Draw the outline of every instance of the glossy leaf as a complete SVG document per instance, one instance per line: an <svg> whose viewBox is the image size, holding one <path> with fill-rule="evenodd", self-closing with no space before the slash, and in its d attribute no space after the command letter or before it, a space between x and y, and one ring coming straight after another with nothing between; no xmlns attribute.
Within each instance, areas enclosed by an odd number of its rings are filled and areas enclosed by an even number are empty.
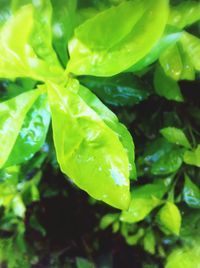
<svg viewBox="0 0 200 268"><path fill-rule="evenodd" d="M71 37L72 36L75 24L75 14L77 2L76 0L67 0L69 1L61 0L51 0L53 7L52 31L53 35L53 44L56 51L64 67L66 64L68 59L67 50L67 46L68 42Z"/></svg>
<svg viewBox="0 0 200 268"><path fill-rule="evenodd" d="M76 185L87 192L96 199L101 200L117 208L124 209L128 207L130 201L129 186L129 163L127 154L117 135L107 126L94 110L93 110L85 103L83 99L76 94L79 87L77 80L69 80L66 88L52 84L48 84L48 88L53 128L53 134L57 157L59 163L62 171L72 179Z"/></svg>
<svg viewBox="0 0 200 268"><path fill-rule="evenodd" d="M174 80L178 80L180 79L183 67L182 61L178 46L175 44L164 51L160 56L159 61L166 75L170 77Z"/></svg>
<svg viewBox="0 0 200 268"><path fill-rule="evenodd" d="M198 145L196 149L192 151L186 151L184 155L184 162L189 165L193 165L199 167L200 167L200 145Z"/></svg>
<svg viewBox="0 0 200 268"><path fill-rule="evenodd" d="M16 165L24 162L30 159L41 147L44 144L46 136L50 121L50 114L48 110L47 97L46 95L41 95L36 101L33 106L27 114L25 118L22 126L17 138L14 146L11 152L5 165L6 166Z"/></svg>
<svg viewBox="0 0 200 268"><path fill-rule="evenodd" d="M143 156L142 156L140 161L142 161L145 166L145 169L148 169L151 174L156 175L166 175L177 171L180 167L182 165L183 153L185 149L179 148L176 146L172 144L161 138L156 140L152 142L147 146Z"/></svg>
<svg viewBox="0 0 200 268"><path fill-rule="evenodd" d="M80 86L78 92L77 92L82 99L86 102L88 106L94 110L98 115L106 124L109 127L117 134L121 142L127 153L129 160L129 166L130 178L135 179L136 179L136 170L134 162L135 158L134 145L133 140L127 128L122 124L119 121L115 114L104 105L91 91L86 88L82 86Z"/></svg>
<svg viewBox="0 0 200 268"><path fill-rule="evenodd" d="M180 212L178 208L175 204L171 202L167 202L159 211L157 215L157 222L159 223L160 227L164 232L171 233L179 236L181 224L181 216Z"/></svg>
<svg viewBox="0 0 200 268"><path fill-rule="evenodd" d="M140 71L154 62L159 58L160 54L179 40L183 32L177 31L177 29L168 25L167 24L165 31L163 35L154 46L151 50L146 56L131 67L126 71L129 72L133 72Z"/></svg>
<svg viewBox="0 0 200 268"><path fill-rule="evenodd" d="M102 100L107 104L119 107L124 106L131 106L136 104L148 98L151 93L146 90L145 86L138 78L128 74L125 74L112 77L89 77L87 76L80 79L81 83L87 87L92 91Z"/></svg>
<svg viewBox="0 0 200 268"><path fill-rule="evenodd" d="M187 138L182 130L174 127L168 127L161 129L160 132L164 137L165 138L170 142L175 144L180 145L188 149L192 147L191 146Z"/></svg>
<svg viewBox="0 0 200 268"><path fill-rule="evenodd" d="M3 26L0 31L0 55L1 59L0 64L0 77L5 78L13 79L17 77L30 77L37 80L53 79L60 80L62 76L62 71L61 67L52 66L43 60L38 58L34 51L29 42L34 26L34 7L31 5L26 5L21 7L18 11L14 13L11 17ZM26 21L26 27L24 27L24 21ZM18 40L18 42L15 41Z"/></svg>
<svg viewBox="0 0 200 268"><path fill-rule="evenodd" d="M149 1L145 0L140 1L136 0L134 1L124 2L117 6L106 10L85 22L76 29L74 37L69 44L70 59L68 67L68 71L79 75L111 76L127 69L145 56L160 38L164 30L166 24L168 13L168 0ZM134 17L132 14L133 10L138 10L134 13ZM95 35L91 36L91 32L95 32ZM115 31L112 30L114 25Z"/></svg>
<svg viewBox="0 0 200 268"><path fill-rule="evenodd" d="M147 184L143 186L136 187L132 192L132 199L128 210L127 211L123 211L120 218L121 221L131 223L138 222L144 219L155 207L159 206L163 202L161 200L167 189L163 182L152 184Z"/></svg>
<svg viewBox="0 0 200 268"><path fill-rule="evenodd" d="M180 5L173 6L171 7L170 12L168 23L182 29L183 28L190 25L199 20L200 20L200 3L197 1L184 1L179 4Z"/></svg>
<svg viewBox="0 0 200 268"><path fill-rule="evenodd" d="M189 206L193 208L200 208L200 190L198 186L192 182L190 178L186 175L185 178L185 182L183 190L183 198L184 200L188 205Z"/></svg>
<svg viewBox="0 0 200 268"><path fill-rule="evenodd" d="M183 47L183 49L188 55L190 61L193 65L196 70L199 71L200 71L200 39L197 37L186 32L182 35L180 41Z"/></svg>
<svg viewBox="0 0 200 268"><path fill-rule="evenodd" d="M157 66L154 76L154 85L156 93L160 96L165 98L169 100L173 100L179 102L183 102L183 100L184 100L181 92L178 83L171 78L167 76L166 75L163 70L160 66Z"/></svg>
<svg viewBox="0 0 200 268"><path fill-rule="evenodd" d="M41 93L41 90L33 90L22 94L16 97L4 102L0 103L0 138L1 142L0 149L0 168L4 165L8 158L12 150L21 129L24 120L26 115L31 108L33 104Z"/></svg>

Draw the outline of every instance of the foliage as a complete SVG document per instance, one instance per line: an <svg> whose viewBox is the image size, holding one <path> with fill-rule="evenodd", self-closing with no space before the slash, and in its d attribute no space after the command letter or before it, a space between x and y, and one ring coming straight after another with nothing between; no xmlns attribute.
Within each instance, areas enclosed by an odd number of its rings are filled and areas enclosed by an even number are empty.
<svg viewBox="0 0 200 268"><path fill-rule="evenodd" d="M85 206L92 209L94 218L90 232L94 241L89 250L83 237L84 253L79 252L70 256L58 252L49 257L47 267L115 267L114 257L107 256L100 260L95 255L101 249L100 237L104 233L113 233L117 243L118 237L134 250L140 249L146 257L139 260L140 267L160 267L173 268L178 267L177 263L182 263L185 268L199 268L199 245L200 171L200 123L199 94L198 90L200 75L200 1L136 0L84 0L42 0L38 1L26 0L2 0L0 5L0 180L0 261L9 268L28 267L37 267L42 260L43 252L37 242L46 239L46 248L51 242L51 238L40 208L47 202L59 198L71 202L79 191L78 187L87 193L82 200L87 200ZM31 232L35 232L41 237L34 241L30 241ZM57 179L64 176L68 182ZM94 239L98 231L99 237ZM51 170L50 176L47 170Z"/></svg>

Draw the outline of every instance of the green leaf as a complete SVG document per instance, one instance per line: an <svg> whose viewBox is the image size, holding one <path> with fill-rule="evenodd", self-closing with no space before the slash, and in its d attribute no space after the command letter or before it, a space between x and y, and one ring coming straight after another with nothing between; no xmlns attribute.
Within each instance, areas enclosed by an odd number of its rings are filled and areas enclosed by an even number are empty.
<svg viewBox="0 0 200 268"><path fill-rule="evenodd" d="M161 67L158 65L155 72L154 77L154 84L155 90L158 95L162 97L164 97L169 100L173 100L179 102L183 102L184 100L181 92L178 83L171 78L167 76L166 75Z"/></svg>
<svg viewBox="0 0 200 268"><path fill-rule="evenodd" d="M182 29L183 28L190 25L199 20L200 20L200 3L196 1L184 1L179 4L180 5L172 6L170 9L170 13L168 23Z"/></svg>
<svg viewBox="0 0 200 268"><path fill-rule="evenodd" d="M53 40L53 44L56 51L64 67L66 65L68 59L67 50L67 44L73 33L75 22L75 14L77 2L76 0L51 0L53 7L52 26Z"/></svg>
<svg viewBox="0 0 200 268"><path fill-rule="evenodd" d="M186 175L185 178L185 182L183 190L183 198L184 200L188 205L189 206L193 208L200 208L200 190L198 186L192 182L190 178Z"/></svg>
<svg viewBox="0 0 200 268"><path fill-rule="evenodd" d="M0 30L0 53L1 57L0 66L0 77L4 78L13 79L17 77L29 77L38 80L44 81L45 79L58 80L62 79L62 71L61 67L56 66L48 64L48 57L45 58L46 61L38 58L30 44L31 35L34 28L34 9L33 5L29 4L22 7L13 14L3 26ZM26 27L24 27L24 21L26 21ZM45 53L42 49L42 54Z"/></svg>
<svg viewBox="0 0 200 268"><path fill-rule="evenodd" d="M168 142L165 139L161 138L157 139L146 146L146 149L143 156L141 156L139 160L141 161L144 166L145 170L147 169L150 173L150 174L157 175L166 175L175 172L181 167L183 160L183 153L185 149L180 148Z"/></svg>
<svg viewBox="0 0 200 268"><path fill-rule="evenodd" d="M173 267L179 268L183 268L181 267L188 268L199 268L200 258L200 251L199 242L191 246L187 246L173 250L169 256L168 255L166 266L165 264L165 268L175 268Z"/></svg>
<svg viewBox="0 0 200 268"><path fill-rule="evenodd" d="M179 40L182 34L183 33L173 27L167 25L165 31L163 35L158 41L147 55L142 59L128 69L127 72L134 72L143 70L143 69L151 64L157 60L162 52L166 50L169 46L171 46Z"/></svg>
<svg viewBox="0 0 200 268"><path fill-rule="evenodd" d="M176 235L179 235L180 231L181 223L181 216L180 212L178 208L175 204L171 202L167 202L159 211L156 217L157 217L157 221L163 231L169 233L169 232Z"/></svg>
<svg viewBox="0 0 200 268"><path fill-rule="evenodd" d="M175 44L172 46L171 46L164 51L160 56L159 61L166 75L170 77L174 80L178 80L180 79L183 67L182 61L178 46Z"/></svg>
<svg viewBox="0 0 200 268"><path fill-rule="evenodd" d="M162 129L161 128L160 132L163 136L165 138L170 142L175 144L180 145L188 149L192 148L187 138L182 130L174 127L167 127Z"/></svg>
<svg viewBox="0 0 200 268"><path fill-rule="evenodd" d="M48 95L44 94L38 97L38 98L29 111L24 119L24 121L13 148L4 166L8 166L20 164L28 160L41 148L45 141L46 136L50 121L50 114L48 110L47 96Z"/></svg>
<svg viewBox="0 0 200 268"><path fill-rule="evenodd" d="M136 187L132 192L132 199L128 210L127 211L123 211L120 218L121 221L131 223L138 222L144 219L153 209L161 204L162 204L162 200L161 200L167 189L166 185L162 182L158 182L160 183L148 184L147 184L143 186Z"/></svg>
<svg viewBox="0 0 200 268"><path fill-rule="evenodd" d="M76 267L79 268L95 268L95 267L91 262L86 259L80 257L76 257Z"/></svg>
<svg viewBox="0 0 200 268"><path fill-rule="evenodd" d="M49 98L52 117L53 130L53 134L57 157L59 163L62 171L70 177L74 182L78 186L96 199L101 200L119 209L126 209L130 203L129 184L129 163L127 154L117 135L107 126L94 110L91 109L77 93L79 86L78 81L69 79L67 88L62 87L52 83L48 85Z"/></svg>
<svg viewBox="0 0 200 268"><path fill-rule="evenodd" d="M104 230L110 226L112 224L118 219L119 215L118 213L111 213L113 214L109 213L111 214L107 214L102 217L100 223L100 229Z"/></svg>
<svg viewBox="0 0 200 268"><path fill-rule="evenodd" d="M7 101L0 103L0 138L1 142L0 147L0 168L5 164L14 146L20 131L23 125L24 120L26 116L26 115L38 97L42 92L41 90L31 90L33 91L29 91Z"/></svg>
<svg viewBox="0 0 200 268"><path fill-rule="evenodd" d="M69 44L70 59L67 71L80 75L111 76L127 69L145 56L152 48L162 35L165 27L168 15L168 1L166 0L149 1L145 0L135 0L126 2L126 1L119 5L106 10L98 14L81 25L76 29L74 37ZM91 32L95 32L95 34L91 36ZM133 9L135 11L133 17Z"/></svg>
<svg viewBox="0 0 200 268"><path fill-rule="evenodd" d="M153 254L151 255L155 254L156 248L156 238L154 233L153 230L152 231L151 229L147 231L144 237L144 238L143 242L145 251L146 251L151 254Z"/></svg>
<svg viewBox="0 0 200 268"><path fill-rule="evenodd" d="M136 179L136 170L134 161L135 159L134 144L131 136L127 128L122 124L118 121L118 119L115 114L104 105L91 91L86 88L82 86L80 86L78 92L79 96L86 102L88 106L94 110L98 115L106 124L109 127L117 134L127 153L129 160L130 168L130 178L135 179Z"/></svg>
<svg viewBox="0 0 200 268"><path fill-rule="evenodd" d="M183 49L188 56L190 61L193 65L196 70L199 71L200 71L200 39L197 37L186 32L185 31L180 40L180 41L182 45Z"/></svg>
<svg viewBox="0 0 200 268"><path fill-rule="evenodd" d="M186 151L184 155L184 159L183 157L185 163L189 165L193 165L199 167L200 167L200 145L198 145L196 149L192 151Z"/></svg>
<svg viewBox="0 0 200 268"><path fill-rule="evenodd" d="M128 74L124 74L111 77L88 77L88 76L80 78L81 83L87 87L91 90L102 100L106 103L115 106L119 107L126 106L131 106L136 104L147 99L150 94L143 83L136 77Z"/></svg>

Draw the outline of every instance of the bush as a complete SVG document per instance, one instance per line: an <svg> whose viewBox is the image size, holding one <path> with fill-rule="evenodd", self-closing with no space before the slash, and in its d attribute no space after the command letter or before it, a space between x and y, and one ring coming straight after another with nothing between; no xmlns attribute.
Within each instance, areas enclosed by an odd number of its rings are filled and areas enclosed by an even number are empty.
<svg viewBox="0 0 200 268"><path fill-rule="evenodd" d="M93 0L81 1L77 0L5 1L0 2L0 90L1 95L0 112L0 254L1 266L11 268L68 267L87 268L91 267L198 268L200 264L200 216L199 212L200 206L200 92L200 38L200 1L134 0Z"/></svg>

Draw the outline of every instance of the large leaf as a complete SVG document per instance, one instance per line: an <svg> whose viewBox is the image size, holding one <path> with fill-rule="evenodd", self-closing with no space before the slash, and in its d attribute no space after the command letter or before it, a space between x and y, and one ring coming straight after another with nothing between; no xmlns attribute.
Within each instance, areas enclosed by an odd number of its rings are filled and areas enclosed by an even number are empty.
<svg viewBox="0 0 200 268"><path fill-rule="evenodd" d="M19 164L24 162L30 159L41 147L44 144L46 136L50 121L50 114L48 110L47 97L45 93L38 98L24 119L24 121L13 148L9 156L5 166L9 166Z"/></svg>
<svg viewBox="0 0 200 268"><path fill-rule="evenodd" d="M0 142L1 140L0 147L0 168L4 165L8 158L12 150L23 124L26 115L42 91L40 90L33 90L22 94L16 97L4 102L0 103Z"/></svg>
<svg viewBox="0 0 200 268"><path fill-rule="evenodd" d="M81 25L75 30L75 34L69 45L70 59L68 67L68 71L79 75L85 74L99 76L109 76L114 75L128 68L141 59L148 53L162 35L166 24L168 13L168 1L166 0L149 1L145 0L140 1L136 0L126 2L126 1L119 5L106 10L90 19ZM96 34L91 35L92 31Z"/></svg>
<svg viewBox="0 0 200 268"><path fill-rule="evenodd" d="M80 78L81 83L87 87L91 90L102 100L106 103L115 106L119 107L124 106L131 106L136 104L148 98L150 94L146 89L145 85L141 81L141 80L136 77L129 74L123 74L112 77L98 77L86 76Z"/></svg>
<svg viewBox="0 0 200 268"><path fill-rule="evenodd" d="M92 197L105 202L117 208L124 209L128 207L130 201L129 186L129 163L127 154L116 133L111 130L98 115L98 114L87 105L82 98L77 95L77 90L79 86L77 80L69 80L66 88L52 84L48 84L48 88L51 112L52 116L53 132L55 146L58 161L63 172L69 176L79 187L89 193Z"/></svg>
<svg viewBox="0 0 200 268"><path fill-rule="evenodd" d="M131 136L129 132L125 126L118 121L118 119L115 114L104 105L91 91L86 88L82 86L80 86L78 92L77 92L82 99L86 102L89 107L93 109L106 124L117 134L127 153L129 158L130 170L130 178L136 179L136 170L134 161L135 159L134 154L134 144Z"/></svg>
<svg viewBox="0 0 200 268"><path fill-rule="evenodd" d="M182 32L171 26L167 25L165 31L163 35L158 41L147 55L135 64L128 69L127 72L134 72L144 70L142 69L148 66L154 62L159 58L160 54L179 40L181 36Z"/></svg>
<svg viewBox="0 0 200 268"><path fill-rule="evenodd" d="M29 4L21 7L15 12L12 15L6 22L3 26L0 31L0 77L5 78L13 79L17 77L30 77L37 80L53 79L60 80L62 76L62 70L60 66L53 60L54 64L52 65L48 63L48 55L44 56L46 47L39 44L36 45L36 39L40 40L41 37L38 32L37 35L31 37L35 22L34 18L34 14L35 10L33 5ZM34 43L34 48L30 46L30 41ZM42 54L46 61L39 58ZM36 55L34 50L35 48L37 53L38 51L38 56ZM24 22L26 22L25 28L24 26ZM41 25L36 28L40 27Z"/></svg>
<svg viewBox="0 0 200 268"><path fill-rule="evenodd" d="M132 223L140 221L144 219L153 209L163 203L161 199L167 190L167 186L166 186L163 181L158 183L150 184L143 185L145 186L140 186L136 188L132 191L132 199L128 210L127 211L123 211L121 215L120 220L125 222Z"/></svg>

